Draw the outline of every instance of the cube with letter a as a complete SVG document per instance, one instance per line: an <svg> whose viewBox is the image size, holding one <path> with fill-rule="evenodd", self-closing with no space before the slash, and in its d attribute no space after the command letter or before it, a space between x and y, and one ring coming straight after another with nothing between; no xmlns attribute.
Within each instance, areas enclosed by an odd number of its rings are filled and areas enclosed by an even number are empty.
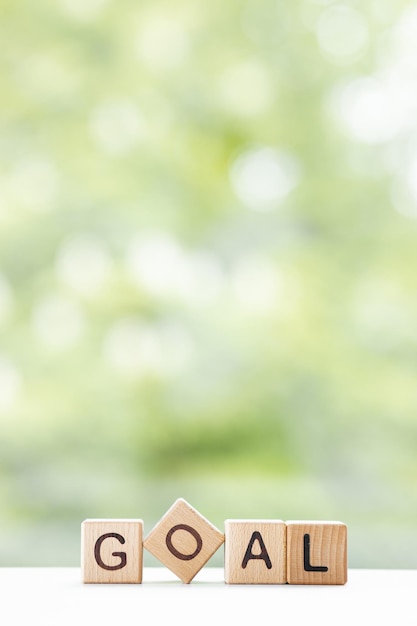
<svg viewBox="0 0 417 626"><path fill-rule="evenodd" d="M344 585L347 581L347 526L341 522L325 521L287 521L287 578L289 584L318 585Z"/></svg>
<svg viewBox="0 0 417 626"><path fill-rule="evenodd" d="M246 520L237 519L225 521L225 582L231 584L281 584L286 582L286 524L280 520Z"/></svg>
<svg viewBox="0 0 417 626"><path fill-rule="evenodd" d="M141 583L143 567L143 521L139 519L124 520L120 519L87 519L82 524L82 574L84 583Z"/></svg>

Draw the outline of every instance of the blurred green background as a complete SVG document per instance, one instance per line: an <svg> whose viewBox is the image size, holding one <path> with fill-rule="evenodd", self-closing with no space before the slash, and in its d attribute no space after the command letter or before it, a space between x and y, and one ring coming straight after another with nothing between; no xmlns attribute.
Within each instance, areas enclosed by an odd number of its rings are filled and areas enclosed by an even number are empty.
<svg viewBox="0 0 417 626"><path fill-rule="evenodd" d="M398 0L237 0L204 2L197 0L3 0L0 5L0 335L0 565L79 565L80 523L86 517L142 517L147 534L176 498L184 497L221 529L225 518L336 519L349 524L349 567L417 568L417 3ZM209 564L222 564L221 550ZM147 553L144 565L156 564Z"/></svg>

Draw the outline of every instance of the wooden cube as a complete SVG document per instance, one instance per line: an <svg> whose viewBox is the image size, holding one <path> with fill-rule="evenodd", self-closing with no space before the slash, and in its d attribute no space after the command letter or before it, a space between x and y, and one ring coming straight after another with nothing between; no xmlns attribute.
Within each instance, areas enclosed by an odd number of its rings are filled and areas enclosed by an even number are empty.
<svg viewBox="0 0 417 626"><path fill-rule="evenodd" d="M275 584L286 583L286 524L280 520L236 520L225 520L225 582L231 584Z"/></svg>
<svg viewBox="0 0 417 626"><path fill-rule="evenodd" d="M82 524L82 554L81 558L83 583L141 583L143 567L143 521L139 519L124 520L120 519L87 519Z"/></svg>
<svg viewBox="0 0 417 626"><path fill-rule="evenodd" d="M287 521L287 579L289 584L342 585L347 582L347 526L341 522L323 521Z"/></svg>
<svg viewBox="0 0 417 626"><path fill-rule="evenodd" d="M224 543L224 535L195 509L183 499L179 498L174 503L146 538L143 545L151 553L173 572L185 583L189 583L215 552Z"/></svg>

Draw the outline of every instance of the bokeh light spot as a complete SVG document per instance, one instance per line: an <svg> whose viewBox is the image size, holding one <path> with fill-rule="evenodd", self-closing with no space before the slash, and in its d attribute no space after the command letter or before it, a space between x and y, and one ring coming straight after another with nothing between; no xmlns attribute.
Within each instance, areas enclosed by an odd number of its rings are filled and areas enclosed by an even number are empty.
<svg viewBox="0 0 417 626"><path fill-rule="evenodd" d="M73 66L65 60L57 55L52 55L50 49L29 55L16 65L15 74L15 80L20 89L30 101L38 103L49 103L52 101L62 101L67 98L71 99L77 91L80 84L80 77L74 70Z"/></svg>
<svg viewBox="0 0 417 626"><path fill-rule="evenodd" d="M192 342L186 330L170 323L151 324L135 318L125 318L117 321L110 327L104 340L103 349L104 358L118 373L127 379L134 379L149 376L164 377L179 374L186 365L192 353Z"/></svg>
<svg viewBox="0 0 417 626"><path fill-rule="evenodd" d="M72 18L82 22L88 22L97 18L105 7L109 4L109 0L60 0L60 4L64 13Z"/></svg>
<svg viewBox="0 0 417 626"><path fill-rule="evenodd" d="M96 295L101 291L108 279L111 269L111 260L103 242L99 237L86 233L71 238L63 243L59 249L56 264L56 270L58 275L64 284L68 285L71 289L80 294L87 297L92 297Z"/></svg>
<svg viewBox="0 0 417 626"><path fill-rule="evenodd" d="M365 20L361 13L352 7L345 5L335 5L324 10L319 19L317 26L317 37L320 48L325 57L333 62L342 64L354 62L361 56L366 49L369 37L368 28Z"/></svg>
<svg viewBox="0 0 417 626"><path fill-rule="evenodd" d="M271 77L269 76L265 66L255 59L250 59L241 62L226 69L221 75L219 81L219 97L222 104L226 111L244 117L252 117L263 113L273 104L274 96Z"/></svg>
<svg viewBox="0 0 417 626"><path fill-rule="evenodd" d="M49 294L40 300L34 308L32 318L32 328L37 338L48 348L56 350L63 350L68 349L76 345L81 338L85 329L85 322L84 315L79 305L74 301L61 295Z"/></svg>
<svg viewBox="0 0 417 626"><path fill-rule="evenodd" d="M129 100L117 99L102 102L93 112L90 121L90 128L92 136L99 148L106 154L113 157L121 157L127 155L136 147L137 143L141 141L145 138L147 129L145 121L141 113L135 103Z"/></svg>
<svg viewBox="0 0 417 626"><path fill-rule="evenodd" d="M12 170L7 180L10 198L21 208L35 212L46 212L55 208L59 186L59 177L58 172L54 164L48 159L38 156L23 158Z"/></svg>
<svg viewBox="0 0 417 626"><path fill-rule="evenodd" d="M138 286L154 297L179 296L188 294L191 277L190 268L185 254L180 245L173 236L163 232L154 231L135 236L128 247L126 260L128 272Z"/></svg>
<svg viewBox="0 0 417 626"><path fill-rule="evenodd" d="M146 17L141 21L139 32L136 38L135 47L137 58L146 65L155 70L171 69L182 64L186 57L189 49L189 41L185 26L182 22L179 16L171 16L164 12L157 12Z"/></svg>
<svg viewBox="0 0 417 626"><path fill-rule="evenodd" d="M263 147L250 150L238 156L231 166L230 175L232 186L237 196L248 208L258 211L269 211L275 209L297 185L300 177L300 167L294 157L280 150L269 147Z"/></svg>
<svg viewBox="0 0 417 626"><path fill-rule="evenodd" d="M332 102L333 114L344 129L355 140L369 144L376 144L388 141L394 138L415 119L417 100L417 91L411 84L390 80L386 77L377 77L371 76L356 79L337 89L333 95Z"/></svg>
<svg viewBox="0 0 417 626"><path fill-rule="evenodd" d="M282 294L283 285L281 281L281 277L272 263L265 258L249 256L240 260L233 270L231 277L231 282L232 290L239 304L246 311L252 313L268 313L274 310L278 304L278 300Z"/></svg>

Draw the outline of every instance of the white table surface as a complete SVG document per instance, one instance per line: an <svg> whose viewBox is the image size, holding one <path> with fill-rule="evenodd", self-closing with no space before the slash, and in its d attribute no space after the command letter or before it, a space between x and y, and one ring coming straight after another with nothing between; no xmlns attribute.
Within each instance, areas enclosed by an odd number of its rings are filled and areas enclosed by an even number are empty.
<svg viewBox="0 0 417 626"><path fill-rule="evenodd" d="M298 624L308 626L337 626L347 624L358 626L378 626L388 624L399 626L417 626L417 570L349 570L348 583L344 586L240 585L226 585L223 581L223 569L205 566L189 585L183 584L166 568L145 568L142 585L86 585L81 582L80 568L0 568L0 602L2 623L8 626L22 625L37 626L119 626L123 624L176 625L206 625L227 626L248 625L265 626Z"/></svg>

